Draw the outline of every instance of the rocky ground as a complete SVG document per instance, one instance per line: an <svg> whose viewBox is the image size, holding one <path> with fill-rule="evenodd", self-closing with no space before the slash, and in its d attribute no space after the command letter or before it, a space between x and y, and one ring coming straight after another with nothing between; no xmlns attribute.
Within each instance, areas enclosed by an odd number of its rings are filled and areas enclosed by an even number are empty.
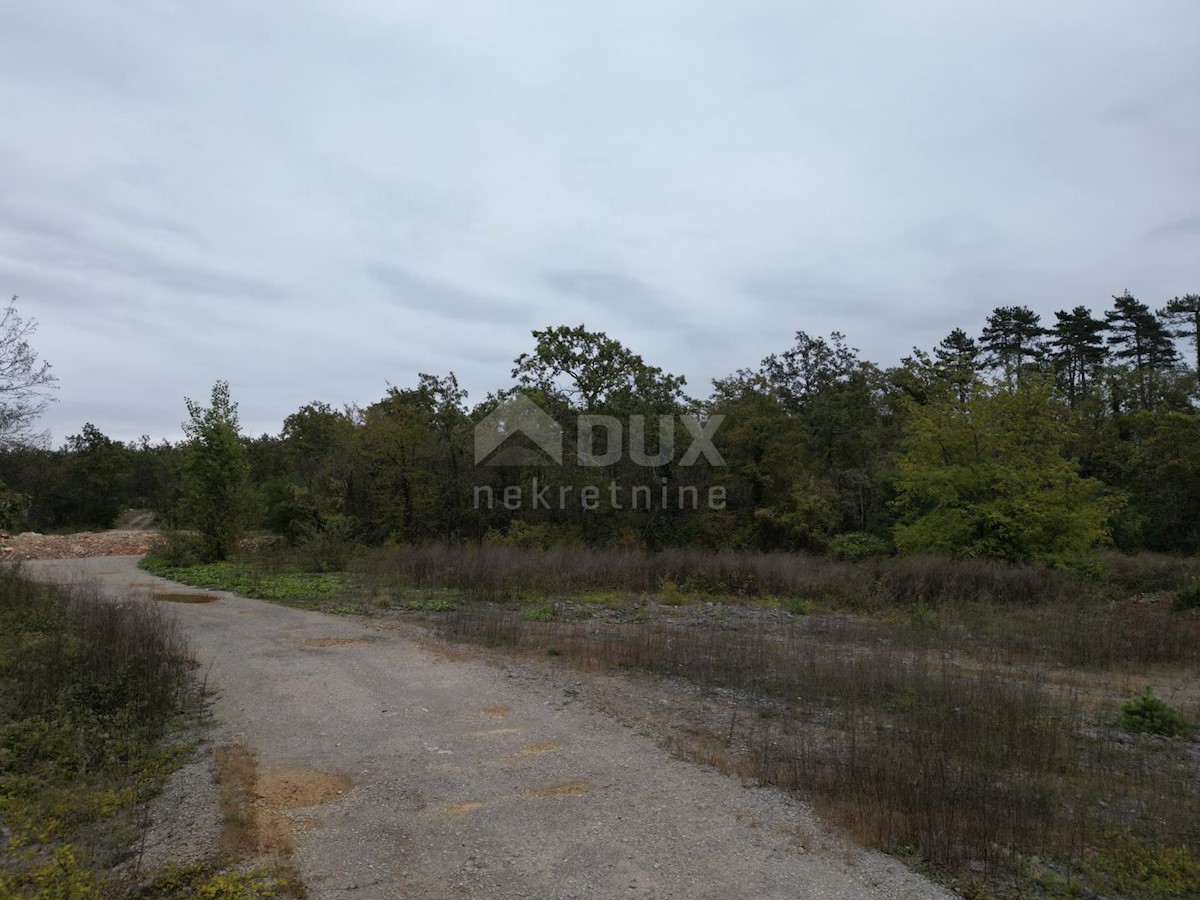
<svg viewBox="0 0 1200 900"><path fill-rule="evenodd" d="M26 532L14 535L0 532L0 559L23 561L41 559L77 559L114 556L145 555L163 538L159 532L146 530L120 530L93 533L85 532L62 535L46 535L34 532Z"/></svg>

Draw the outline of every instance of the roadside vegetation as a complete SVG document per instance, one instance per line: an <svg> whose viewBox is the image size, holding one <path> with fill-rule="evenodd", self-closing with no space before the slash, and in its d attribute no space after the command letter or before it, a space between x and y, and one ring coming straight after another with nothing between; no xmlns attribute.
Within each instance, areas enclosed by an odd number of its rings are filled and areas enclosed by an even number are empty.
<svg viewBox="0 0 1200 900"><path fill-rule="evenodd" d="M147 804L194 750L185 737L196 728L202 701L188 650L173 622L157 605L140 601L108 602L83 589L65 590L29 581L17 569L0 568L0 898L43 898L47 900L209 898L236 900L289 895L285 884L273 873L234 871L226 859L163 872L145 872L139 863Z"/></svg>

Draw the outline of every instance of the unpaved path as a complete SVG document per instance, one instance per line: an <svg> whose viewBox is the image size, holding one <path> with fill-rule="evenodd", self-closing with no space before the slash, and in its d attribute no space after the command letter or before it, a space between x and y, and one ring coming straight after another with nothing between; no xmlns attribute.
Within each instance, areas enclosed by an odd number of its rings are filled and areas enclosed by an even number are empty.
<svg viewBox="0 0 1200 900"><path fill-rule="evenodd" d="M853 847L823 831L803 804L772 789L748 789L730 776L673 757L630 729L565 692L550 676L534 678L473 659L468 654L442 653L374 621L297 610L223 593L213 603L172 603L218 693L214 709L223 729L257 754L262 771L277 781L279 813L297 826L295 859L313 898L631 898L738 900L742 898L947 898L951 896L887 857ZM25 562L29 574L51 580L94 579L113 591L185 590L136 569L137 556ZM316 806L287 800L315 785L322 787Z"/></svg>

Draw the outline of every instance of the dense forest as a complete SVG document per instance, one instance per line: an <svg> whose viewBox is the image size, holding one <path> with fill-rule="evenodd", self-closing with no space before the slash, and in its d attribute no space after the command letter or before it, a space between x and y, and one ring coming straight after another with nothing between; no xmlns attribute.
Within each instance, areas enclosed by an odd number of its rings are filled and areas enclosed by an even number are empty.
<svg viewBox="0 0 1200 900"><path fill-rule="evenodd" d="M328 538L361 544L490 541L535 547L563 543L655 549L680 545L861 555L931 552L1072 564L1094 546L1192 553L1200 549L1199 294L1176 298L1157 311L1125 291L1098 315L1084 306L1057 312L1052 324L1024 305L996 308L976 335L957 327L932 349L915 349L892 369L862 359L841 333L820 337L798 332L792 345L714 382L707 398L690 397L684 380L650 364L616 339L578 326L534 331L532 347L515 358L511 384L471 406L454 375L425 375L364 407L310 403L287 416L278 435L242 436L227 385L216 385L209 406L188 400L184 442L119 442L87 423L57 449L10 445L0 455L3 525L12 531L107 528L125 508L151 508L164 525L221 534L212 547L219 556L244 529L268 529L296 543ZM563 426L564 466L519 455L476 461L475 442L479 428L505 428L502 409L520 391ZM600 415L623 424L616 432L583 427ZM717 453L687 452L699 433Z"/></svg>

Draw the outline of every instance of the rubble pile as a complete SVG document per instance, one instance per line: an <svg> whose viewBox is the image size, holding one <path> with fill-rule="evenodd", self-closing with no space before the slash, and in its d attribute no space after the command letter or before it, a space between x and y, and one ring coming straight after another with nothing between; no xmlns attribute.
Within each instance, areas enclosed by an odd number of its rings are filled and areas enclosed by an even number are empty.
<svg viewBox="0 0 1200 900"><path fill-rule="evenodd" d="M126 555L144 555L163 539L162 534L154 531L116 531L86 532L62 535L45 535L34 532L27 532L15 535L0 532L0 560L64 559Z"/></svg>

